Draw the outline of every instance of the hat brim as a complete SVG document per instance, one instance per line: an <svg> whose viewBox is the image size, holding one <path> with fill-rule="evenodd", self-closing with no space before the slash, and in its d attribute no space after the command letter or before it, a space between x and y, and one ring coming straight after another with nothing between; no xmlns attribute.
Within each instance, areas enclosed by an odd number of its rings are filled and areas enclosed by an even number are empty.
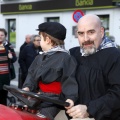
<svg viewBox="0 0 120 120"><path fill-rule="evenodd" d="M41 31L38 29L36 29L36 31Z"/></svg>

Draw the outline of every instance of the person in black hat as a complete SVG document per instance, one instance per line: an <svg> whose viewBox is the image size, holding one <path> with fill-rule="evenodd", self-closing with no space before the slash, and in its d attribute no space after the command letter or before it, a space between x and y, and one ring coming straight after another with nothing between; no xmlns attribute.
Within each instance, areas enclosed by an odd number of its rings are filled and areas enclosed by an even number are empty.
<svg viewBox="0 0 120 120"><path fill-rule="evenodd" d="M70 55L68 51L64 49L64 40L66 36L66 29L62 24L55 22L46 22L39 25L37 30L39 31L40 39L41 37L40 45L43 51L36 57L29 69L27 77L23 86L23 90L30 91L36 91L36 90L39 86L39 93L54 99L59 99L63 101L66 101L70 103L70 106L65 108L67 108L67 109L72 107L77 99L78 92L78 88L77 83L75 77L76 66L76 62ZM60 110L55 104L47 102L41 102L40 107L40 112L37 114L39 115L41 114L53 120L54 118Z"/></svg>

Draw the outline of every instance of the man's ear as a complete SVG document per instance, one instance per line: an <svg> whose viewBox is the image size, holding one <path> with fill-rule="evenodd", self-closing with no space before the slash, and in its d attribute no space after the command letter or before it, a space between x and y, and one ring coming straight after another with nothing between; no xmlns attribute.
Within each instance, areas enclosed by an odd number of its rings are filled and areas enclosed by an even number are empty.
<svg viewBox="0 0 120 120"><path fill-rule="evenodd" d="M101 27L101 38L103 38L105 33L105 31L104 27Z"/></svg>

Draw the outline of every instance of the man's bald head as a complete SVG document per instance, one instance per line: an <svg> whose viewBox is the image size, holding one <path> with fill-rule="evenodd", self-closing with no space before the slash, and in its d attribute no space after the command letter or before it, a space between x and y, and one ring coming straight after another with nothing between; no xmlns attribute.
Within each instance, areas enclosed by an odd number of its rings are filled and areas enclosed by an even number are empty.
<svg viewBox="0 0 120 120"><path fill-rule="evenodd" d="M101 22L99 17L95 15L88 14L88 15L83 16L78 22L78 39L81 47L85 54L88 55L95 53L98 48L100 45L102 41L102 39L104 35L104 30L102 26L101 27Z"/></svg>
<svg viewBox="0 0 120 120"><path fill-rule="evenodd" d="M25 41L26 43L30 43L31 41L31 35L27 34L25 37Z"/></svg>
<svg viewBox="0 0 120 120"><path fill-rule="evenodd" d="M78 26L80 24L87 24L85 23L89 24L88 23L92 25L93 24L97 26L101 27L101 21L99 17L95 15L90 14L86 14L88 15L84 15L78 22Z"/></svg>

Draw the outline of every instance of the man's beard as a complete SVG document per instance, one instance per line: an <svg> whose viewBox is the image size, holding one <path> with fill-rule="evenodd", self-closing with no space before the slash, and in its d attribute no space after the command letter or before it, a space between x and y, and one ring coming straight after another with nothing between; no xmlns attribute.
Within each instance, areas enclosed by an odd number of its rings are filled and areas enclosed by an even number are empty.
<svg viewBox="0 0 120 120"><path fill-rule="evenodd" d="M83 43L82 44L82 49L86 56L88 56L95 53L96 52L96 48L94 44L94 41L87 41ZM91 46L84 47L84 45L89 45Z"/></svg>

